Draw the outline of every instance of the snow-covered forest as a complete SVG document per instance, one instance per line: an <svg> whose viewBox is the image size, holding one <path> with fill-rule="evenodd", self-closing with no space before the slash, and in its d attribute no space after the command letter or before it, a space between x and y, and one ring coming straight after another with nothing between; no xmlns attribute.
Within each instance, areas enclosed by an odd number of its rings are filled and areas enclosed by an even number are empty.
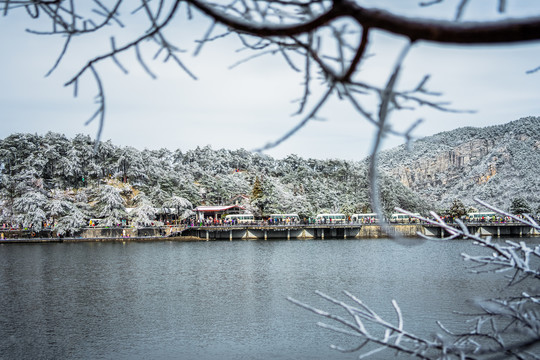
<svg viewBox="0 0 540 360"><path fill-rule="evenodd" d="M96 150L94 140L83 134L71 139L56 133L48 133L44 136L29 134L14 134L0 141L2 222L40 229L45 224L54 222L58 232L65 233L87 225L90 219L101 219L100 223L107 225L119 224L122 219L128 219L140 226L153 224L160 209L173 209L181 217L189 215L189 210L194 206L226 204L235 196L243 194L251 198L251 209L258 215L280 212L297 213L305 217L324 212L342 212L348 214L370 211L367 170L364 164L349 161L304 159L294 155L278 160L265 155L244 150L215 150L205 147L187 151L162 149L141 151L132 147L118 147L109 141L100 143ZM417 211L427 210L428 206L406 187L390 177L384 176L380 181L383 206L389 213L396 206ZM255 200L252 189L259 178L260 187ZM126 208L134 209L127 214Z"/></svg>
<svg viewBox="0 0 540 360"><path fill-rule="evenodd" d="M245 150L215 150L207 146L187 151L162 149L152 150L116 146L109 141L100 143L96 148L94 140L84 134L71 139L55 132L43 136L32 134L13 134L0 142L0 159L2 174L0 186L1 222L39 230L44 225L53 223L60 234L74 231L88 225L90 219L100 219L101 224L110 226L127 220L141 227L159 223L159 212L172 211L181 219L190 215L194 206L229 204L238 194L249 197L248 208L258 216L273 213L299 213L303 218L326 212L356 213L371 212L369 195L368 162L305 159L292 155L280 160ZM507 210L518 195L535 211L539 206L540 183L534 171L540 164L540 118L530 117L503 125L484 128L463 128L417 140L409 151L403 146L380 153L381 166L388 173L380 178L379 185L384 212L391 213L395 206L421 213L433 208L443 213L456 201L463 201L468 207L476 196Z"/></svg>

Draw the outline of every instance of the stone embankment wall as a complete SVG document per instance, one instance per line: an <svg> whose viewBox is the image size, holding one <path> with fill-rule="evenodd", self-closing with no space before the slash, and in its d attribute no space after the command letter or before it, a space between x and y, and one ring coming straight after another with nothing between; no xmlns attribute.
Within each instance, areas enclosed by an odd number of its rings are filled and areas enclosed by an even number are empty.
<svg viewBox="0 0 540 360"><path fill-rule="evenodd" d="M97 239L101 238L105 239L109 238L158 237L165 236L179 229L170 227L164 228L143 228L139 229L133 228L105 228L94 227L90 228L86 228L74 234L67 236L63 236L62 238L67 238ZM39 232L34 232L30 230L10 230L0 231L0 239L56 239L60 238L55 233L49 229L46 229Z"/></svg>
<svg viewBox="0 0 540 360"><path fill-rule="evenodd" d="M144 228L140 229L134 228L86 228L79 233L76 237L89 238L111 238L134 237L158 237L162 236L166 234L166 230L161 228Z"/></svg>
<svg viewBox="0 0 540 360"><path fill-rule="evenodd" d="M401 234L401 236L406 237L417 237L417 232L422 232L424 228L420 225L408 224L406 225L392 225L391 230L393 230L391 235ZM357 237L358 238L387 238L389 235L382 230L381 226L377 225L363 225Z"/></svg>
<svg viewBox="0 0 540 360"><path fill-rule="evenodd" d="M427 226L419 224L393 224L386 233L379 225L364 225L356 227L346 226L290 228L270 227L229 227L189 228L182 232L182 228L171 227L138 229L130 228L87 228L70 238L60 238L53 235L49 232L36 234L32 237L28 231L5 233L0 242L47 242L70 241L85 241L148 240L168 239L177 241L212 240L250 240L333 239L387 239L392 235L397 235L408 238L418 238L418 233L435 238L440 238L449 235L437 226ZM540 237L540 232L530 227L517 225L507 226L495 224L487 224L483 225L469 225L469 233L481 236L506 237Z"/></svg>
<svg viewBox="0 0 540 360"><path fill-rule="evenodd" d="M380 225L359 225L357 226L331 226L283 227L256 227L245 226L223 227L201 227L189 228L183 232L181 237L186 237L203 240L241 240L302 239L360 239L389 238L388 234L382 229ZM399 235L403 237L417 237L417 232L423 232L423 226L415 224L407 224L405 225L394 225L388 230L394 235Z"/></svg>

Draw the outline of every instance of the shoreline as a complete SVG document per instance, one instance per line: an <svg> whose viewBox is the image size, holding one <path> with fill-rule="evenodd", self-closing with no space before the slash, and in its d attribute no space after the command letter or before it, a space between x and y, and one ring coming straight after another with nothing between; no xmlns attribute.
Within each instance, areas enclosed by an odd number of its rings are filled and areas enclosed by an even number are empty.
<svg viewBox="0 0 540 360"><path fill-rule="evenodd" d="M201 241L205 241L205 240L192 237L170 237L164 236L160 237L152 236L146 237L100 237L86 238L82 237L72 238L22 238L4 239L0 239L0 245L5 244L33 244L56 243L72 243L95 242L148 242L171 241L186 242Z"/></svg>
<svg viewBox="0 0 540 360"><path fill-rule="evenodd" d="M282 240L351 239L392 239L395 235L406 238L418 238L420 234L437 240L449 236L441 227L424 224L391 224L391 233L385 232L379 224L349 225L316 225L260 226L248 225L223 227L209 226L205 227L169 228L167 232L160 228L148 229L119 229L96 228L84 230L78 236L66 237L16 237L0 238L0 244L70 243L87 242L141 242L174 241L178 242L252 240ZM485 237L490 236L494 238L515 238L540 237L540 231L526 225L480 224L469 224L469 233Z"/></svg>

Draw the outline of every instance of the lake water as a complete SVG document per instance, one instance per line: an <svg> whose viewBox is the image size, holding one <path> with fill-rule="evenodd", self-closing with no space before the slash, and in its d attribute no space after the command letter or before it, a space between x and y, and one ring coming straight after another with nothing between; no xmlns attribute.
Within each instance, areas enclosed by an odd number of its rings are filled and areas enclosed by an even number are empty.
<svg viewBox="0 0 540 360"><path fill-rule="evenodd" d="M472 310L471 299L499 295L506 282L493 275L474 275L467 272L468 264L461 259L460 253L485 254L485 250L465 241L441 242L429 241L416 246L405 246L391 240L373 240L243 241L223 242L166 242L27 244L0 245L0 359L321 359L356 359L358 354L343 354L330 349L329 345L355 346L354 339L332 333L315 325L321 318L287 301L288 296L336 313L340 311L314 293L316 289L344 300L343 290L350 291L387 319L396 320L390 300L397 299L405 318L405 328L417 334L429 335L437 330L435 320L441 320L449 329L463 326L464 317L452 312ZM394 353L384 353L378 359L393 357ZM538 244L539 239L525 239Z"/></svg>

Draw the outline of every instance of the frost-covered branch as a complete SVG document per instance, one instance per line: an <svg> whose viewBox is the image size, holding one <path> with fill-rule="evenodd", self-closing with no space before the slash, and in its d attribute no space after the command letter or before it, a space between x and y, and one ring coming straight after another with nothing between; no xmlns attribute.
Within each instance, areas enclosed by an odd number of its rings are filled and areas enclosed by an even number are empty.
<svg viewBox="0 0 540 360"><path fill-rule="evenodd" d="M501 209L491 205L477 198L473 199L481 205L493 211L498 213L503 216L513 219L513 220L533 228L540 231L540 226L531 216L527 214L523 214L523 217L520 217L505 211Z"/></svg>
<svg viewBox="0 0 540 360"><path fill-rule="evenodd" d="M404 60L412 45L413 44L406 44L397 60L393 71L388 80L385 88L380 94L380 101L379 110L376 122L377 126L377 132L374 139L370 158L369 172L371 199L371 204L374 212L378 214L382 227L388 234L392 234L389 224L384 219L380 198L378 184L379 175L378 174L378 154L382 145L383 138L386 136L388 115L391 110L390 106L394 91L395 86Z"/></svg>
<svg viewBox="0 0 540 360"><path fill-rule="evenodd" d="M334 345L330 346L338 351L359 352L359 358L366 358L379 352L391 350L422 359L463 359L492 358L539 359L537 352L540 343L540 294L533 295L525 291L520 296L503 299L475 300L479 311L469 322L473 324L468 331L454 332L438 321L442 333L430 338L421 337L406 331L401 310L395 301L391 301L397 315L397 321L394 323L382 318L358 298L347 292L344 293L353 304L341 301L320 292L316 293L324 299L345 310L351 319L341 317L327 311L316 308L289 297L291 302L337 324L319 323L319 326L337 333L359 338L359 345L348 350ZM491 237L486 238L470 233L463 221L457 220L457 226L448 225L437 213L431 212L432 218L422 217L396 207L399 212L416 218L426 223L439 226L451 235L443 240L451 240L460 237L473 240L475 244L490 249L493 253L483 256L474 256L463 254L464 260L474 262L485 268L481 271L476 268L472 270L477 273L488 271L498 273L513 272L508 285L513 286L527 278L540 280L540 244L532 249L524 242L507 241L503 244L492 241ZM521 218L508 213L477 199L478 203L535 229L540 229L537 223L530 217ZM427 240L437 241L418 233Z"/></svg>
<svg viewBox="0 0 540 360"><path fill-rule="evenodd" d="M398 351L415 357L421 359L431 359L428 355L429 350L439 346L436 342L426 340L404 330L403 320L399 306L394 299L392 303L397 315L397 325L383 319L360 300L346 291L345 294L353 304L338 300L321 292L315 292L320 296L331 303L340 307L346 311L351 318L351 320L341 317L311 306L292 298L287 298L290 302L327 319L336 322L338 326L319 322L318 325L322 327L338 333L360 338L360 345L351 349L346 349L332 344L331 347L342 352L362 352L359 358L364 358L386 349ZM384 336L377 335L377 329L370 330L371 325L377 327L381 327L384 331Z"/></svg>
<svg viewBox="0 0 540 360"><path fill-rule="evenodd" d="M158 47L153 59L163 56L165 61L172 60L191 78L197 79L180 56L181 50L166 37L165 32L183 8L189 21L201 15L209 20L209 26L196 45L194 55L200 54L203 45L234 34L251 53L245 60L266 55L280 55L293 71L304 73L303 89L297 114L307 111L312 93L312 78L317 72L323 76L326 89L324 93L348 98L361 117L373 123L373 117L358 97L363 90L359 66L368 56L371 34L377 31L390 32L411 42L425 41L443 44L504 44L540 40L540 18L533 16L521 19L502 19L498 21L458 22L469 1L462 1L457 8L456 22L406 17L381 9L363 7L359 2L348 0L269 1L259 0L215 2L204 0L141 0L133 3L120 0L105 2L98 0L82 5L77 2L66 0L49 1L45 0L0 0L4 16L20 10L25 11L32 20L46 20L50 25L50 30L27 30L33 34L64 37L64 44L48 75L59 67L75 41L114 26L121 28L127 27L126 16L142 16L147 26L146 31L138 31L131 40L120 43L112 35L110 50L89 59L65 85L74 85L74 94L77 94L77 86L84 75L91 72L98 88L98 97L104 93L99 64L111 60L125 74L129 70L120 63L119 55L131 50L144 71L153 78L157 77L143 57L142 43L149 40ZM444 111L450 110L444 102L434 102L429 99L430 95L420 87L414 92L398 91L397 86L387 98L395 110L410 108L403 101ZM263 147L268 149L281 143L305 125L326 102L315 99L310 111L289 131L279 139ZM106 113L99 104L97 112L100 116L99 139ZM389 122L385 125L374 122L385 132L393 133ZM505 12L507 2L500 0L498 7L499 12ZM429 1L419 3L423 6L434 6L441 1ZM369 91L381 95L386 89L373 89ZM408 140L411 133L400 133ZM298 58L304 65L299 67Z"/></svg>
<svg viewBox="0 0 540 360"><path fill-rule="evenodd" d="M346 312L350 318L343 317L307 304L292 298L287 298L290 302L330 321L330 323L318 322L319 327L350 337L358 338L358 347L346 348L335 345L330 345L333 349L343 352L358 352L360 359L367 358L382 351L392 354L396 352L420 359L473 359L501 355L505 358L512 357L519 359L537 358L529 350L540 343L540 320L537 316L538 305L530 297L509 301L498 300L478 301L478 307L484 312L473 320L473 324L469 331L458 333L451 331L438 321L438 324L444 334L438 334L429 339L406 331L401 310L396 301L392 299L392 305L396 313L396 321L392 322L382 318L367 305L350 293L344 292L350 302L339 300L320 292L315 292L321 297ZM520 335L517 340L511 340L516 334Z"/></svg>
<svg viewBox="0 0 540 360"><path fill-rule="evenodd" d="M493 254L485 256L473 256L462 254L465 260L477 263L483 266L489 266L489 271L513 271L515 272L511 279L511 283L519 282L530 276L540 279L540 246L536 246L533 250L523 241L518 243L509 240L503 245L492 241L491 237L483 237L477 234L470 233L466 225L459 219L455 220L458 226L453 226L447 223L439 216L435 213L431 212L433 219L420 216L399 208L395 210L416 218L426 223L438 226L450 234L445 240L450 240L459 237L473 240L479 245L491 249ZM540 226L529 216L522 218L508 213L496 207L490 205L478 199L474 199L480 204L504 216L510 217L514 220L536 229L540 231ZM420 233L418 235L427 239L432 239Z"/></svg>

